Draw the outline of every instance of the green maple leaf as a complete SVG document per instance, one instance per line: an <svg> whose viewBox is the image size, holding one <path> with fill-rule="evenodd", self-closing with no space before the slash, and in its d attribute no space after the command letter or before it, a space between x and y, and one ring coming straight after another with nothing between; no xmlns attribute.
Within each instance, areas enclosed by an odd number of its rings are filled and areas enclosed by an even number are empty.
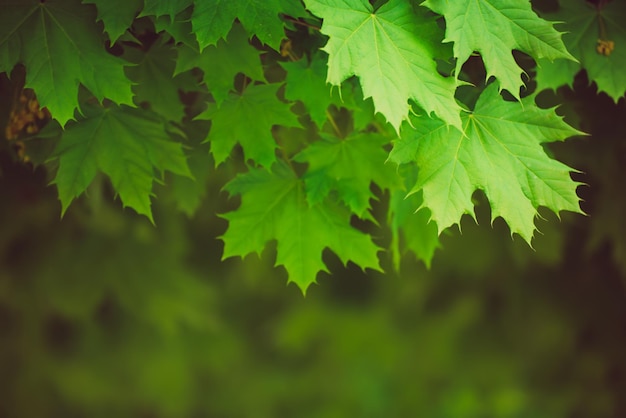
<svg viewBox="0 0 626 418"><path fill-rule="evenodd" d="M548 89L556 90L558 87L566 85L573 88L574 77L582 68L581 63L563 60L558 60L554 62L550 62L546 60L537 60L537 71L535 79L537 83L537 91Z"/></svg>
<svg viewBox="0 0 626 418"><path fill-rule="evenodd" d="M56 151L59 161L59 168L54 181L57 186L63 212L66 211L72 200L84 192L99 171L107 175L110 179L124 206L128 206L152 220L150 199L156 170L162 172L166 170L184 176L191 176L181 145L173 141L166 131L166 126L162 119L155 114L146 110L131 108L126 106L105 108L91 105L80 108L85 118L76 123L70 124L64 131Z"/></svg>
<svg viewBox="0 0 626 418"><path fill-rule="evenodd" d="M578 2L562 2L559 12L544 15L549 18L565 22L562 27L566 32L563 38L566 47L581 63L566 63L559 61L552 63L542 60L538 61L537 70L537 77L538 89L550 88L555 89L562 85L572 85L574 77L582 67L586 70L590 81L595 81L599 91L607 93L616 102L626 93L626 77L624 77L624 69L626 65L626 29L624 25L626 18L626 6L624 2L616 1L607 3L600 7L582 1ZM600 39L613 42L614 48L606 55L597 51L598 43Z"/></svg>
<svg viewBox="0 0 626 418"><path fill-rule="evenodd" d="M410 108L409 99L413 99L429 113L434 112L438 117L460 129L461 125L458 106L454 98L455 80L438 75L435 59L439 54L438 27L432 18L415 12L409 0L391 0L375 12L367 0L305 0L310 11L323 19L322 32L330 37L324 49L329 55L327 80L335 86L354 74L359 77L365 98L372 97L376 111L382 113L397 131L403 120L407 119Z"/></svg>
<svg viewBox="0 0 626 418"><path fill-rule="evenodd" d="M225 39L231 29L234 20L238 12L238 2L230 0L207 0L194 3L194 8L191 23L199 45L201 50L210 45L216 45L220 39Z"/></svg>
<svg viewBox="0 0 626 418"><path fill-rule="evenodd" d="M103 22L105 29L109 36L111 43L115 43L119 38L132 24L139 11L143 8L143 0L81 0L86 4L93 4L97 7L98 13L98 20Z"/></svg>
<svg viewBox="0 0 626 418"><path fill-rule="evenodd" d="M417 166L413 164L404 164L400 167L400 171L403 176L406 189L402 188L391 189L388 214L388 223L391 229L392 237L390 248L396 272L400 270L401 256L410 251L429 268L435 252L440 246L439 236L436 224L430 221L429 211L425 209L418 210L423 204L422 193L413 193L407 196L406 190L410 189L417 182Z"/></svg>
<svg viewBox="0 0 626 418"><path fill-rule="evenodd" d="M233 89L235 76L239 73L243 73L253 80L264 82L265 78L261 64L259 51L250 45L246 32L240 25L234 25L226 40L219 41L216 46L210 46L200 52L185 44L178 47L178 59L176 64L175 75L196 67L201 69L204 73L203 80L207 85L218 105L222 103Z"/></svg>
<svg viewBox="0 0 626 418"><path fill-rule="evenodd" d="M287 72L285 81L286 85L285 92L285 97L290 100L294 101L299 100L306 106L312 121L316 123L321 128L327 119L327 109L331 104L342 105L336 88L331 91L331 86L326 83L327 61L319 54L315 54L312 58L309 64L305 58L294 62L285 62L280 64Z"/></svg>
<svg viewBox="0 0 626 418"><path fill-rule="evenodd" d="M210 155L206 150L199 148L197 151L190 153L187 160L193 178L189 176L176 175L172 175L168 185L172 199L178 210L191 217L196 213L207 193L207 187L210 175L215 173L206 168L215 165Z"/></svg>
<svg viewBox="0 0 626 418"><path fill-rule="evenodd" d="M190 21L192 10L190 9L186 9L173 17L166 15L153 18L155 30L158 33L164 32L171 36L176 43L182 43L197 51L199 50L195 34L193 33Z"/></svg>
<svg viewBox="0 0 626 418"><path fill-rule="evenodd" d="M206 0L200 1L196 0L192 20L192 25L201 49L209 45L214 45L227 34L233 21L237 18L250 35L256 35L261 42L279 51L281 41L285 38L284 25L278 15L285 14L295 17L305 16L306 14L300 3L292 0L240 0L236 1L218 0Z"/></svg>
<svg viewBox="0 0 626 418"><path fill-rule="evenodd" d="M341 104L334 104L339 107L343 107L351 111L351 115L353 124L353 129L356 131L366 129L371 122L378 123L385 126L386 122L382 116L376 114L372 98L364 99L362 90L358 82L354 78L342 84L341 95ZM396 136L396 132L388 131L389 135Z"/></svg>
<svg viewBox="0 0 626 418"><path fill-rule="evenodd" d="M345 265L349 260L363 268L379 269L377 254L378 249L369 236L353 228L350 224L350 215L348 210L341 206L328 201L311 206L307 205L303 184L285 164L276 164L271 172L264 169L257 169L237 177L226 185L226 189L230 194L241 194L241 206L236 210L223 215L230 223L222 238L225 244L223 258L242 256L252 253L260 254L270 240L277 240L276 265L283 265L289 276L289 282L295 282L304 293L311 283L315 283L318 272L327 270L322 258L322 253L325 248L332 250Z"/></svg>
<svg viewBox="0 0 626 418"><path fill-rule="evenodd" d="M250 159L264 166L269 168L276 159L275 155L276 143L272 135L272 126L279 125L290 127L300 127L296 116L290 109L290 105L280 101L276 95L281 84L249 85L242 94L232 93L220 107L211 103L206 111L199 115L198 119L208 119L213 122L207 139L211 144L211 152L214 157L216 164L220 164L228 158L234 146L238 143L242 146L246 160Z"/></svg>
<svg viewBox="0 0 626 418"><path fill-rule="evenodd" d="M140 16L154 16L158 17L163 16L169 16L173 20L176 15L193 4L194 0L144 0L144 6Z"/></svg>
<svg viewBox="0 0 626 418"><path fill-rule="evenodd" d="M456 64L457 77L461 72L461 67L475 50L481 54L487 72L486 77L495 76L502 88L507 90L519 100L520 87L523 85L521 77L523 71L516 63L512 53L514 49L522 51L536 58L545 58L552 61L561 57L575 61L574 57L568 53L561 39L561 34L553 28L553 24L540 18L532 11L530 2L515 0L428 0L421 4L444 16L446 21L446 38L443 42L454 42L454 55L457 59Z"/></svg>
<svg viewBox="0 0 626 418"><path fill-rule="evenodd" d="M212 168L215 164L209 152L209 144L201 144L201 142L206 136L208 129L208 123L205 121L192 121L184 125L186 135L189 139L189 148L185 150L187 157L187 163L193 177L173 174L167 178L166 195L175 206L189 217L193 216L199 208L208 192L210 182L218 177ZM160 192L158 196L163 196Z"/></svg>
<svg viewBox="0 0 626 418"><path fill-rule="evenodd" d="M491 84L481 95L473 112L463 117L463 132L452 131L440 121L424 118L414 121L416 129L403 131L403 137L395 144L389 158L397 163L416 162L419 168L417 180L412 192L423 191L424 206L430 209L439 231L459 222L464 213L474 215L471 197L475 190L482 189L491 203L492 219L501 216L509 225L512 233L517 233L530 244L535 229L534 220L539 206L545 206L557 213L563 210L581 213L576 192L577 183L570 178L570 168L546 155L540 144L560 140L580 133L561 120L552 109L539 109L530 97L522 100L521 104L514 102L506 102L500 96L495 85Z"/></svg>
<svg viewBox="0 0 626 418"><path fill-rule="evenodd" d="M180 121L184 115L184 106L179 97L179 90L189 91L196 87L196 83L190 72L174 75L176 51L170 46L166 44L164 39L160 38L151 46L149 50L144 52L134 48L127 48L125 57L136 65L127 69L128 77L137 84L133 85L135 95L135 102L139 104L145 103L154 111L173 121Z"/></svg>
<svg viewBox="0 0 626 418"><path fill-rule="evenodd" d="M102 34L95 23L95 10L90 6L81 4L79 0L63 0L43 2L36 0L0 0L0 72L10 73L16 63L23 63L26 68L26 86L34 89L41 105L47 107L53 116L63 125L74 116L74 111L78 105L78 90L80 82L86 87L100 100L106 98L118 103L132 104L131 84L124 74L124 61L107 53L102 42Z"/></svg>
<svg viewBox="0 0 626 418"><path fill-rule="evenodd" d="M358 217L366 217L370 208L370 199L376 198L370 189L371 183L375 183L382 189L394 189L401 186L395 167L385 163L388 154L382 147L388 143L388 139L381 135L372 133L360 134L356 133L342 140L330 135L323 135L322 140L314 142L294 157L295 161L308 163L308 168L304 178L306 186L307 198L312 206L324 200L332 190L337 191L339 197Z"/></svg>

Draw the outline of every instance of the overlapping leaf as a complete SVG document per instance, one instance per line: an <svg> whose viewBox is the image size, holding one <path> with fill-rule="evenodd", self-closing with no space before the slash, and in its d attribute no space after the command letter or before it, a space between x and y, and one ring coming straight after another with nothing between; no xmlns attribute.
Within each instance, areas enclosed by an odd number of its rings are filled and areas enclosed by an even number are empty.
<svg viewBox="0 0 626 418"><path fill-rule="evenodd" d="M399 271L401 257L410 251L429 268L435 252L440 246L437 225L430 221L430 215L427 209L415 210L423 205L422 193L413 193L407 197L406 189L398 188L391 190L388 213L388 223L391 229L392 238L390 249L395 268ZM409 190L415 183L417 179L417 168L415 164L404 164L399 171L404 175L405 184Z"/></svg>
<svg viewBox="0 0 626 418"><path fill-rule="evenodd" d="M164 43L162 38L154 43L147 52L142 51L132 48L128 48L125 57L137 65L127 69L129 78L137 83L132 87L135 94L135 102L139 104L146 104L152 110L173 121L180 121L184 115L184 106L179 97L179 91L188 91L196 88L196 82L190 73L184 73L173 76L176 52L172 47Z"/></svg>
<svg viewBox="0 0 626 418"><path fill-rule="evenodd" d="M219 106L233 89L236 74L243 73L253 80L264 82L265 78L260 60L259 51L250 45L246 31L239 25L235 25L231 31L226 41L222 40L215 46L210 46L200 52L185 44L178 46L178 59L176 64L175 75L195 67L200 68L204 74L203 78L218 105Z"/></svg>
<svg viewBox="0 0 626 418"><path fill-rule="evenodd" d="M596 83L599 91L606 93L617 102L626 93L626 77L624 77L624 69L626 65L626 29L623 24L626 20L626 4L621 1L603 3L601 7L582 1L563 1L558 12L544 15L548 18L564 22L561 28L566 31L563 40L569 51L579 60L581 64L559 61L553 63L543 60L538 61L537 76L538 89L550 88L554 89L565 84L572 85L574 77L583 67L587 72L589 80Z"/></svg>
<svg viewBox="0 0 626 418"><path fill-rule="evenodd" d="M331 86L326 83L327 61L319 54L315 54L309 63L304 58L294 62L289 62L281 63L281 65L287 72L285 83L286 81L285 97L290 100L294 101L299 100L305 105L312 120L320 127L323 125L327 118L327 109L332 104L339 104L338 89L331 90Z"/></svg>
<svg viewBox="0 0 626 418"><path fill-rule="evenodd" d="M241 195L241 206L235 211L227 213L224 217L229 221L228 229L222 237L225 244L223 257L242 256L252 253L260 254L270 240L277 240L276 265L283 265L287 271L290 282L295 282L304 293L311 283L315 283L318 271L327 271L321 255L325 248L330 248L345 264L350 260L362 268L380 269L377 254L378 249L369 236L353 228L350 224L350 213L343 207L328 200L313 206L308 205L305 198L304 185L286 165L280 163L275 165L272 171L257 169L237 177L225 186L229 193Z"/></svg>
<svg viewBox="0 0 626 418"><path fill-rule="evenodd" d="M358 216L365 217L370 207L370 199L376 198L370 189L371 183L375 183L382 189L392 189L401 187L400 179L393 164L385 164L387 154L382 147L388 143L388 139L381 135L373 134L355 134L344 139L339 139L329 135L324 135L322 140L312 143L295 157L296 161L309 163L305 179L307 198L310 204L314 205L326 199L331 190L337 191L339 198Z"/></svg>
<svg viewBox="0 0 626 418"><path fill-rule="evenodd" d="M330 37L324 49L329 55L327 80L334 85L338 85L353 74L359 77L365 98L372 97L376 111L382 113L398 131L403 120L407 119L410 108L409 99L415 100L419 106L450 124L460 128L461 124L458 107L454 99L455 81L451 78L445 78L438 73L435 60L441 47L439 30L434 20L421 12L416 12L409 0L391 0L375 11L367 0L306 0L305 3L311 12L323 19L322 32Z"/></svg>
<svg viewBox="0 0 626 418"><path fill-rule="evenodd" d="M47 107L51 113L62 125L74 117L74 111L78 105L78 89L81 82L100 100L106 98L118 103L132 104L131 83L124 74L124 61L107 53L102 42L102 35L96 24L95 11L92 6L80 4L80 0L63 0L43 2L36 0L0 0L0 72L10 72L16 63L23 63L26 68L26 86L34 89L41 105Z"/></svg>
<svg viewBox="0 0 626 418"><path fill-rule="evenodd" d="M279 50L281 41L285 38L283 23L279 16L283 14L298 17L305 15L304 9L299 1L287 0L241 0L235 1L213 0L206 0L200 1L196 0L192 20L193 29L196 34L201 48L214 44L221 38L225 37L233 21L237 18L250 35L254 34L263 43L268 45L276 50Z"/></svg>
<svg viewBox="0 0 626 418"><path fill-rule="evenodd" d="M513 96L519 99L520 88L523 84L521 78L522 70L515 61L511 50L520 50L536 58L545 58L551 61L560 58L575 60L565 48L561 39L561 34L554 29L552 24L538 17L532 10L529 2L514 0L428 0L421 4L444 16L446 21L446 42L454 42L454 55L456 59L456 74L459 75L462 66L473 52L478 51L483 59L487 73L487 78L494 75L498 80L501 88L508 90Z"/></svg>
<svg viewBox="0 0 626 418"><path fill-rule="evenodd" d="M59 157L59 168L54 182L57 186L64 213L73 199L81 195L91 183L98 172L102 172L109 177L124 206L128 206L152 220L150 199L156 171L167 170L183 176L191 176L181 145L169 138L164 121L155 114L146 110L130 108L126 106L106 108L96 106L84 106L81 110L85 117L77 123L70 124L64 131L56 152Z"/></svg>
<svg viewBox="0 0 626 418"><path fill-rule="evenodd" d="M473 112L463 117L463 133L452 130L440 121L424 118L414 121L415 129L404 130L402 138L395 145L390 156L391 160L399 163L415 161L419 169L417 181L412 192L423 191L424 206L430 209L439 231L459 222L463 213L474 215L471 197L475 190L480 189L484 191L491 204L493 219L500 216L509 224L512 233L517 233L530 243L535 229L534 220L539 206L545 206L557 213L563 210L580 212L579 199L576 193L577 183L570 178L570 167L548 157L542 148L542 143L562 140L579 133L560 119L553 110L540 109L532 102L532 98L523 99L522 104L503 101L493 83L481 95Z"/></svg>
<svg viewBox="0 0 626 418"><path fill-rule="evenodd" d="M194 0L144 0L144 6L140 15L143 16L168 16L172 19L179 13L193 4Z"/></svg>
<svg viewBox="0 0 626 418"><path fill-rule="evenodd" d="M83 3L96 5L98 12L98 19L102 21L112 43L115 43L124 32L131 26L133 21L138 13L142 8L143 4L143 0L82 0Z"/></svg>
<svg viewBox="0 0 626 418"><path fill-rule="evenodd" d="M191 23L198 42L202 50L207 46L212 45L216 45L220 39L225 39L231 28L238 11L238 2L230 0L211 0L209 1L195 2Z"/></svg>
<svg viewBox="0 0 626 418"><path fill-rule="evenodd" d="M210 104L207 110L197 117L212 120L212 125L207 139L211 144L211 152L215 159L216 164L220 164L228 158L234 146L238 143L242 146L246 160L250 159L268 168L276 161L275 150L277 146L272 134L272 126L279 125L290 127L295 127L299 126L296 115L291 112L289 104L280 101L276 95L280 84L249 85L242 94L232 93L219 108L214 104Z"/></svg>
<svg viewBox="0 0 626 418"><path fill-rule="evenodd" d="M192 177L173 174L167 178L166 191L165 195L178 209L189 217L193 216L201 205L208 192L209 184L217 178L215 170L213 168L215 164L209 152L209 145L200 143L205 138L208 126L207 121L194 121L185 125L185 133L189 139L189 149L186 149L187 161Z"/></svg>

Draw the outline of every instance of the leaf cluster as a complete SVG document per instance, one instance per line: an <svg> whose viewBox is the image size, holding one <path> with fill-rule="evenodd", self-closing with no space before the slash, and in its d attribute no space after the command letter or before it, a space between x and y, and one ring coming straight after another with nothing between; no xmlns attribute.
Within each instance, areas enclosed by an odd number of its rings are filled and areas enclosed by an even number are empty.
<svg viewBox="0 0 626 418"><path fill-rule="evenodd" d="M387 249L398 267L401 255L409 251L429 265L443 230L458 224L465 213L474 216L474 192L483 191L492 208L492 220L500 217L530 245L540 206L555 212L581 212L571 168L551 158L543 145L583 133L565 124L553 109L540 109L525 82L534 69L518 56L537 63L537 91L569 83L582 67L615 101L622 97L626 88L616 70L624 59L619 40L625 36L617 21L624 9L618 1L593 8L581 0L545 17L564 22L565 35L533 10L529 2L510 0L411 1L321 0L289 1L157 0L0 0L0 72L25 77L20 88L32 89L52 119L43 131L55 148L43 158L59 193L62 214L104 174L122 203L154 222L152 206L155 198L171 199L191 217L204 197L207 177L219 172L229 179L223 189L241 201L240 207L225 214L224 257L261 253L271 241L276 241L276 262L304 292L326 266L321 255L326 249L362 268L381 269L378 251ZM600 25L602 48L591 40L591 31L575 31L580 22ZM376 228L390 228L393 242L384 245L376 238ZM484 75L470 70L476 60L484 66ZM385 202L383 214L372 210L375 201Z"/></svg>

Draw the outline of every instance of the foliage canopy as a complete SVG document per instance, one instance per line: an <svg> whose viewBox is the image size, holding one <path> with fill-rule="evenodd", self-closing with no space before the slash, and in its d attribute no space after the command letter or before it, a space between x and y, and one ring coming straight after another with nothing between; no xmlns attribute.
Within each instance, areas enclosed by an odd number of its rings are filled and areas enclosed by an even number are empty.
<svg viewBox="0 0 626 418"><path fill-rule="evenodd" d="M252 1L194 0L146 1L74 0L0 0L0 72L22 77L52 120L43 130L17 131L22 137L45 136L55 145L53 151L37 159L35 149L25 151L35 163L47 163L64 212L104 174L124 205L153 221L152 199L172 197L191 216L204 196L207 175L221 169L230 179L224 190L241 199L240 207L222 216L230 223L222 237L225 257L261 253L269 242L276 241L276 264L285 266L291 280L304 291L326 267L321 256L325 248L363 268L380 269L378 251L389 250L396 259L408 249L429 265L441 233L467 214L475 218L473 194L481 189L492 207L492 219L499 217L531 245L539 206L555 211L581 212L571 168L553 159L543 145L583 134L562 121L553 108L541 110L534 101L539 91L571 83L580 68L617 102L624 94L626 85L620 72L626 59L625 50L618 47L626 38L619 16L625 16L623 3L568 2L556 13L539 16L528 1L516 0L442 1L290 0ZM395 239L384 246L361 225L387 223ZM372 202L388 199L385 219L373 217ZM537 62L537 90L528 87ZM207 120L205 131L190 128ZM483 61L484 71L471 69ZM551 21L565 22L557 30Z"/></svg>

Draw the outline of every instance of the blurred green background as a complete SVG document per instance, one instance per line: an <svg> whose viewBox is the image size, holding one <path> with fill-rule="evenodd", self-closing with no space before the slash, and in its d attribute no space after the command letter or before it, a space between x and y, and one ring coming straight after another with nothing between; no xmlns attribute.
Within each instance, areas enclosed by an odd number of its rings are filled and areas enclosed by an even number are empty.
<svg viewBox="0 0 626 418"><path fill-rule="evenodd" d="M147 417L264 417L593 418L626 418L626 196L626 105L597 94L582 75L573 89L542 93L538 100L546 106L563 103L559 110L571 124L593 135L553 146L548 152L581 171L575 178L589 185L578 189L589 217L563 214L561 221L546 210L532 250L518 237L512 238L501 219L489 226L489 205L477 194L478 225L465 218L461 230L447 231L430 269L406 254L397 273L388 254L379 253L385 273L363 272L353 266L344 267L332 253L324 254L332 274L321 273L305 299L296 285L286 285L286 272L272 267L275 255L271 247L261 256L221 261L222 243L218 238L228 224L218 216L239 204L220 190L231 174L218 170L210 173L207 195L199 211L190 218L178 212L164 187L155 203L156 229L147 220L121 208L102 179L60 219L60 206L46 170L15 161L5 140L0 148L0 417ZM390 232L384 225L364 224L381 246L389 245ZM388 196L381 194L375 208L377 219L383 219ZM9 103L0 103L0 127L3 131Z"/></svg>

